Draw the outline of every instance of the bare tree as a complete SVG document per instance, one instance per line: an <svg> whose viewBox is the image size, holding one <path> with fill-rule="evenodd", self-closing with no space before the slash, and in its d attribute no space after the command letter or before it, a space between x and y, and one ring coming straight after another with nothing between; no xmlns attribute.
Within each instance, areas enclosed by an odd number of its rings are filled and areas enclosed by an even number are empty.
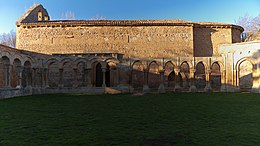
<svg viewBox="0 0 260 146"><path fill-rule="evenodd" d="M6 33L0 34L0 44L7 45L5 46L15 47L16 45L16 32L13 30L12 30L8 33Z"/></svg>
<svg viewBox="0 0 260 146"><path fill-rule="evenodd" d="M75 13L71 11L68 11L64 13L63 12L61 18L65 20L75 20L76 16L75 18Z"/></svg>
<svg viewBox="0 0 260 146"><path fill-rule="evenodd" d="M259 15L256 17L252 17L247 14L244 14L246 15L240 17L236 20L235 21L236 24L242 26L244 28L244 32L241 35L242 41L250 41L256 39L255 37L258 36L260 27L260 15Z"/></svg>

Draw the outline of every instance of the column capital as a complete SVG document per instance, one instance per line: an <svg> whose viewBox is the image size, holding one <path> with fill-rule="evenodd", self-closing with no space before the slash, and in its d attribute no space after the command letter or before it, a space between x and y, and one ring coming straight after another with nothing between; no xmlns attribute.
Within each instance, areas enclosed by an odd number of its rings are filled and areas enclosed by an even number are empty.
<svg viewBox="0 0 260 146"><path fill-rule="evenodd" d="M207 70L205 70L205 74L210 74L211 72L211 70L209 69Z"/></svg>
<svg viewBox="0 0 260 146"><path fill-rule="evenodd" d="M178 72L176 73L180 72L180 69L179 68L174 68L175 73Z"/></svg>
<svg viewBox="0 0 260 146"><path fill-rule="evenodd" d="M190 69L190 73L195 73L196 71L196 69L192 69L194 68Z"/></svg>

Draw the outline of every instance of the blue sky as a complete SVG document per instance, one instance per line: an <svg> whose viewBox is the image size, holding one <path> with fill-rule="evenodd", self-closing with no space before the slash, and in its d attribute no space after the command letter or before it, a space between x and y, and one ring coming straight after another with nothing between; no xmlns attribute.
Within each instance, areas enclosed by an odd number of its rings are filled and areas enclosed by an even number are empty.
<svg viewBox="0 0 260 146"><path fill-rule="evenodd" d="M15 29L15 22L29 7L36 3L42 4L47 10L52 19L61 19L63 13L70 11L74 12L77 19L90 19L97 16L101 16L107 19L172 19L177 18L196 22L207 21L233 23L237 18L246 14L254 17L260 14L260 0L72 0L4 0L0 0L0 33L8 32L12 29Z"/></svg>

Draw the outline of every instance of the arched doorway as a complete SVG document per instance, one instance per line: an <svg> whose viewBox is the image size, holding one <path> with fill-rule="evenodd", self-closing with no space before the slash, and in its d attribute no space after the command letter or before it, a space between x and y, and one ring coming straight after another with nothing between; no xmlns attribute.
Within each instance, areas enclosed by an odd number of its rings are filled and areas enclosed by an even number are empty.
<svg viewBox="0 0 260 146"><path fill-rule="evenodd" d="M201 90L205 88L206 86L206 81L205 68L204 64L201 62L200 62L196 65L195 80L195 85L198 90Z"/></svg>
<svg viewBox="0 0 260 146"><path fill-rule="evenodd" d="M180 67L180 76L182 79L182 83L179 85L185 89L183 90L189 90L190 84L190 77L189 79L190 73L190 67L189 65L186 61L182 63Z"/></svg>
<svg viewBox="0 0 260 146"><path fill-rule="evenodd" d="M164 80L166 87L170 90L174 90L175 84L175 77L174 66L172 62L170 61L165 64L165 69L164 76L165 82Z"/></svg>
<svg viewBox="0 0 260 146"><path fill-rule="evenodd" d="M149 66L148 75L148 86L152 89L157 90L160 84L160 77L159 70L159 66L156 62L152 62Z"/></svg>
<svg viewBox="0 0 260 146"><path fill-rule="evenodd" d="M220 64L219 66L218 62L214 62L211 67L210 82L211 86L213 90L218 90L216 91L220 90L221 86L221 79Z"/></svg>
<svg viewBox="0 0 260 146"><path fill-rule="evenodd" d="M96 82L96 87L102 87L103 81L103 77L102 66L99 62L96 66L96 80L95 84Z"/></svg>
<svg viewBox="0 0 260 146"><path fill-rule="evenodd" d="M250 91L252 89L253 83L253 74L252 76L253 71L253 67L251 62L247 60L246 60L242 62L241 62L239 66L239 87L241 91Z"/></svg>
<svg viewBox="0 0 260 146"><path fill-rule="evenodd" d="M134 63L132 67L132 85L135 90L142 90L144 82L144 67L142 63L138 61Z"/></svg>
<svg viewBox="0 0 260 146"><path fill-rule="evenodd" d="M170 89L174 89L175 85L175 75L176 77L174 69L168 76L168 86Z"/></svg>

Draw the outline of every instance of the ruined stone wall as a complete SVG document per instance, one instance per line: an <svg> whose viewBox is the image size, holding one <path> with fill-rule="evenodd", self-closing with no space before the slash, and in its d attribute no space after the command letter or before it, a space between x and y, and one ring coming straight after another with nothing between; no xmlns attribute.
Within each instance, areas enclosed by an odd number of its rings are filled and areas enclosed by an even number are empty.
<svg viewBox="0 0 260 146"><path fill-rule="evenodd" d="M125 57L144 58L160 58L165 57L188 56L193 56L193 26L90 26L86 27L80 26L75 27L43 27L27 28L19 27L17 31L17 47L21 49L42 53L51 54L83 53L96 52L109 52L125 54Z"/></svg>

